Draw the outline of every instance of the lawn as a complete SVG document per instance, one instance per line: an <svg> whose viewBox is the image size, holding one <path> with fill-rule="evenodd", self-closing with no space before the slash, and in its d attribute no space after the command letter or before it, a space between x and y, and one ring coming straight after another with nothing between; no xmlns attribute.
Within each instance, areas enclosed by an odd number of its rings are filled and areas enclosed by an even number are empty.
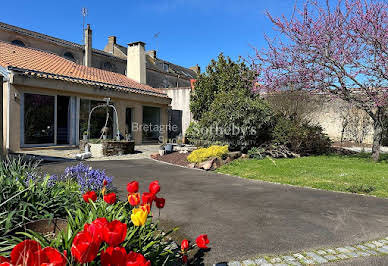
<svg viewBox="0 0 388 266"><path fill-rule="evenodd" d="M336 191L341 191L354 192L378 196L379 197L388 197L388 165L386 154L381 161L377 163L371 161L366 154L362 154L355 156L342 156L334 155L314 156L291 159L273 159L267 158L262 160L254 159L240 159L218 168L216 172L234 175L246 178L280 183Z"/></svg>

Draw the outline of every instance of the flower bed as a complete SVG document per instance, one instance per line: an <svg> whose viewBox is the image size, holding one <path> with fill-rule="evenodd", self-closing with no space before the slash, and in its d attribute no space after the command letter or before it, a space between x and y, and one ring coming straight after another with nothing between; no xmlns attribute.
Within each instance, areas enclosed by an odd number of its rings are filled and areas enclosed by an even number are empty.
<svg viewBox="0 0 388 266"><path fill-rule="evenodd" d="M127 201L118 201L116 194L110 191L108 181L104 180L99 191L87 191L78 197L79 205L77 209L68 211L67 222L67 227L54 238L50 238L33 231L20 232L3 240L7 245L1 249L0 266L21 265L53 265L57 266L78 264L99 265L167 265L182 263L189 263L187 253L196 246L190 245L187 239L183 241L180 248L166 237L176 229L166 233L161 232L157 227L157 223L152 210L153 205L160 210L164 207L166 202L164 198L158 196L160 192L160 186L158 181L151 182L148 190L140 195L138 182L134 181L128 183L127 188L128 194ZM200 235L196 240L196 245L199 249L206 249L209 242L207 235Z"/></svg>

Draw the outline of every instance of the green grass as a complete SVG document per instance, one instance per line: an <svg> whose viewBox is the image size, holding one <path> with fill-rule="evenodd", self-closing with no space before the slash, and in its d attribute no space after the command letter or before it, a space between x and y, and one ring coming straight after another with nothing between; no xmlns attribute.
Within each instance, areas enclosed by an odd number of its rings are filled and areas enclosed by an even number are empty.
<svg viewBox="0 0 388 266"><path fill-rule="evenodd" d="M334 191L348 191L383 197L388 197L388 155L384 155L380 162L376 163L371 160L368 154L361 154L354 156L340 156L336 155L314 156L291 159L273 159L267 158L262 160L250 159L240 159L232 162L217 169L217 172L239 176L245 178L274 182Z"/></svg>

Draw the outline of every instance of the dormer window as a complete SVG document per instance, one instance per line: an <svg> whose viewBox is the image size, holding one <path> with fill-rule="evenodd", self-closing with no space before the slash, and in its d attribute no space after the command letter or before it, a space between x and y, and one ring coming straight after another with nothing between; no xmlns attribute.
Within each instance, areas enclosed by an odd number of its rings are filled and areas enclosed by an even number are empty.
<svg viewBox="0 0 388 266"><path fill-rule="evenodd" d="M68 60L73 61L71 62L76 62L74 55L70 52L65 52L67 53L63 53L65 54L62 56Z"/></svg>
<svg viewBox="0 0 388 266"><path fill-rule="evenodd" d="M17 40L13 40L11 43L15 45L22 46L20 47L25 47L25 43L23 41L19 40L15 39Z"/></svg>
<svg viewBox="0 0 388 266"><path fill-rule="evenodd" d="M167 72L169 71L169 65L165 63L163 63L163 70Z"/></svg>

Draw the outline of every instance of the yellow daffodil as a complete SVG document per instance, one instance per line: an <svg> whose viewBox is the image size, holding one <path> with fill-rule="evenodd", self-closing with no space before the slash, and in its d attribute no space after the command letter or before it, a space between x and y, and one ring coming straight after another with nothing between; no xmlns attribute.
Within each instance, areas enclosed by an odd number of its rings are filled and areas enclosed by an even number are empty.
<svg viewBox="0 0 388 266"><path fill-rule="evenodd" d="M140 226L144 225L147 219L148 215L147 211L144 210L140 208L136 208L132 210L131 219L134 225L136 226Z"/></svg>

